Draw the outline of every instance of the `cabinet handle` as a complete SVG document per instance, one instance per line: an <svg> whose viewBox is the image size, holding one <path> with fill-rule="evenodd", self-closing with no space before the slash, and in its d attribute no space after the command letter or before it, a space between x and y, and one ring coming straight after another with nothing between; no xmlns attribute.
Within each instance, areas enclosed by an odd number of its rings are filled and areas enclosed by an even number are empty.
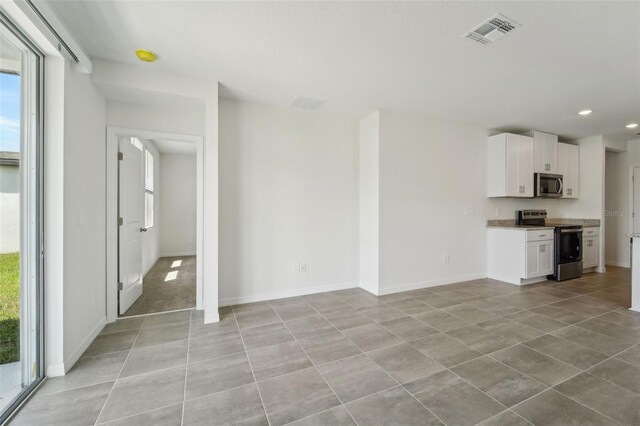
<svg viewBox="0 0 640 426"><path fill-rule="evenodd" d="M546 247L545 245L541 245L540 248L540 252L546 252Z"/></svg>

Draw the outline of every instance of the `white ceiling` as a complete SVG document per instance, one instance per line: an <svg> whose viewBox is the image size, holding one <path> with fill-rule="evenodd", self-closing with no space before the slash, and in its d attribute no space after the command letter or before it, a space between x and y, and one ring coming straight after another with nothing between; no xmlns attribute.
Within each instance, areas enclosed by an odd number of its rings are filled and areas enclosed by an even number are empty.
<svg viewBox="0 0 640 426"><path fill-rule="evenodd" d="M640 2L479 2L230 2L180 1L144 2L122 1L57 1L50 4L91 57L124 62L200 78L217 79L224 85L223 96L287 106L298 95L329 100L322 109L358 117L378 108L418 113L436 118L495 129L538 129L557 133L567 138L604 134L623 139L635 138L635 133L623 128L627 122L640 122ZM499 11L524 26L491 45L482 46L460 36ZM133 52L137 47L156 51L160 59L153 65L136 62ZM578 117L575 112L587 107L596 111L590 117Z"/></svg>

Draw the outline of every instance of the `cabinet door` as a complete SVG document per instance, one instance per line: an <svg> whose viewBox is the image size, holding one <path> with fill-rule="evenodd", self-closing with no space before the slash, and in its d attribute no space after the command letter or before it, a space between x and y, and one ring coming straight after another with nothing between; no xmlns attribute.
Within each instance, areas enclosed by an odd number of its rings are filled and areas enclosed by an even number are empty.
<svg viewBox="0 0 640 426"><path fill-rule="evenodd" d="M506 140L506 156L505 154L506 162L505 185L506 191L505 195L509 197L518 197L522 196L522 190L521 185L519 182L519 167L518 167L520 152L520 143L518 138L514 135L507 135Z"/></svg>
<svg viewBox="0 0 640 426"><path fill-rule="evenodd" d="M567 162L566 167L569 184L567 189L565 198L579 198L579 146L571 145L567 145L567 151L566 160Z"/></svg>
<svg viewBox="0 0 640 426"><path fill-rule="evenodd" d="M583 268L588 268L597 267L599 262L599 237L587 237L583 239Z"/></svg>
<svg viewBox="0 0 640 426"><path fill-rule="evenodd" d="M527 242L526 253L526 278L531 278L549 275L553 273L553 240L544 240L544 241Z"/></svg>
<svg viewBox="0 0 640 426"><path fill-rule="evenodd" d="M579 147L574 145L558 143L557 159L558 165L558 174L563 175L563 198L578 198L579 192Z"/></svg>
<svg viewBox="0 0 640 426"><path fill-rule="evenodd" d="M523 136L519 136L519 143L518 179L521 197L533 197L534 193L533 189L534 179L534 145L532 137Z"/></svg>
<svg viewBox="0 0 640 426"><path fill-rule="evenodd" d="M525 278L530 278L539 276L540 266L538 250L539 242L529 242L526 246L526 274Z"/></svg>
<svg viewBox="0 0 640 426"><path fill-rule="evenodd" d="M553 274L554 262L554 255L553 251L554 249L553 240L548 240L546 241L541 241L539 245L538 251L539 259L539 272L540 276L545 275L549 275Z"/></svg>
<svg viewBox="0 0 640 426"><path fill-rule="evenodd" d="M539 173L557 173L557 142L558 138L557 135L537 131L533 131L534 145L534 172Z"/></svg>
<svg viewBox="0 0 640 426"><path fill-rule="evenodd" d="M553 174L557 173L557 150L558 136L553 134L543 133L543 164L544 172Z"/></svg>

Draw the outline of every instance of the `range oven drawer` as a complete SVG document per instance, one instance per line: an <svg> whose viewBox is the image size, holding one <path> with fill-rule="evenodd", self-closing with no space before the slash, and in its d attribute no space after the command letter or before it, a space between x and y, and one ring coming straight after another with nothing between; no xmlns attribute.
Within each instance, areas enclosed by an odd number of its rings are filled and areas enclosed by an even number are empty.
<svg viewBox="0 0 640 426"><path fill-rule="evenodd" d="M543 229L541 230L528 230L526 233L526 241L529 242L535 241L554 240L554 229Z"/></svg>

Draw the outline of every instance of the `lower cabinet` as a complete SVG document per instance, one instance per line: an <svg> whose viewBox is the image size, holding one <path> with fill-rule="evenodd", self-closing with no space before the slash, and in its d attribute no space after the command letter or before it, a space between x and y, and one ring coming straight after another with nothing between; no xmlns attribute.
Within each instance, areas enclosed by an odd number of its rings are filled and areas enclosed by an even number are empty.
<svg viewBox="0 0 640 426"><path fill-rule="evenodd" d="M553 274L554 256L554 231L552 227L533 230L522 228L505 228L489 227L488 232L488 246L487 273L489 278L507 282L519 285L523 285L546 280L547 275Z"/></svg>
<svg viewBox="0 0 640 426"><path fill-rule="evenodd" d="M553 274L554 264L553 252L554 246L553 240L547 240L545 241L537 241L527 243L526 252L526 276L523 278L531 278L549 275Z"/></svg>
<svg viewBox="0 0 640 426"><path fill-rule="evenodd" d="M584 227L583 230L582 253L583 261L583 269L594 268L599 266L599 227Z"/></svg>
<svg viewBox="0 0 640 426"><path fill-rule="evenodd" d="M598 236L594 237L583 237L583 269L598 267L599 263L599 237Z"/></svg>

